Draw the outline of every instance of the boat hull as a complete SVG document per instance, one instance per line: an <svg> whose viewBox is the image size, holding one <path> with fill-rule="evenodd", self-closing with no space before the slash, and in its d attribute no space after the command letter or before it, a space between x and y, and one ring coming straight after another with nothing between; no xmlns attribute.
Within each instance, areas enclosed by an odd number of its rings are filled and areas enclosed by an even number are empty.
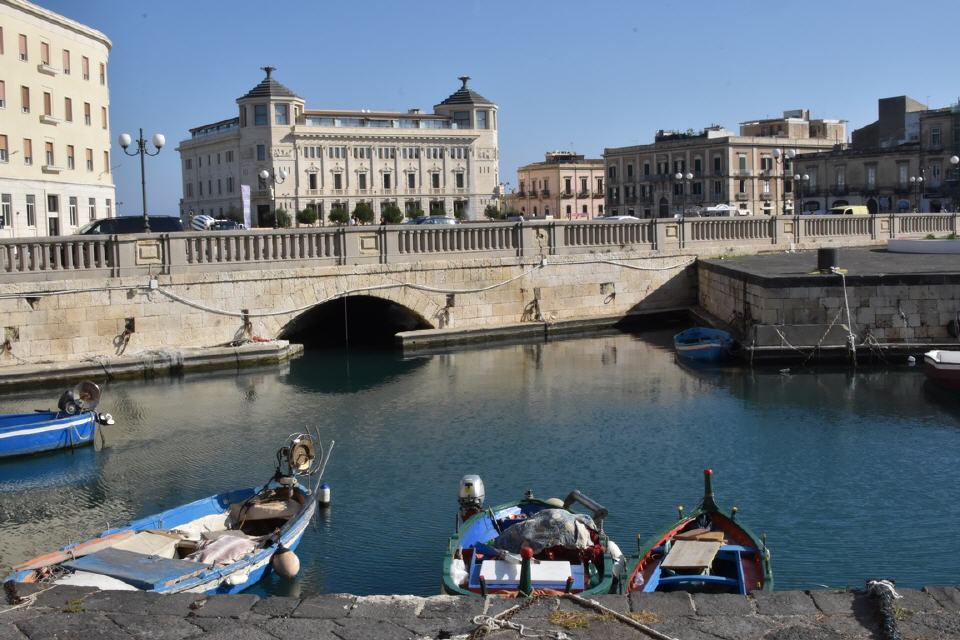
<svg viewBox="0 0 960 640"><path fill-rule="evenodd" d="M730 357L733 346L733 340L729 333L718 330L699 327L695 327L676 334L673 339L677 356L683 360L704 363L723 362Z"/></svg>
<svg viewBox="0 0 960 640"><path fill-rule="evenodd" d="M953 389L960 390L960 357L956 358L959 362L950 362L941 354L958 352L942 352L936 351L925 354L924 359L924 372L928 379L940 385Z"/></svg>
<svg viewBox="0 0 960 640"><path fill-rule="evenodd" d="M60 449L77 447L92 444L96 435L97 423L96 413L88 412L67 416L54 412L39 412L31 414L20 414L0 416L0 458L32 454Z"/></svg>
<svg viewBox="0 0 960 640"><path fill-rule="evenodd" d="M133 587L138 590L162 593L232 594L240 592L256 583L272 570L271 561L274 554L281 548L292 551L296 549L316 509L316 503L311 493L298 488L304 499L303 507L285 526L276 540L237 561L220 566L196 565L207 568L185 578L147 588ZM15 571L4 579L27 584L36 581L36 568L60 565L66 561L110 546L110 543L136 532L177 528L185 523L210 515L224 512L231 504L241 502L263 490L263 486L210 496L133 522L125 526L105 531L97 537L33 559L14 567Z"/></svg>

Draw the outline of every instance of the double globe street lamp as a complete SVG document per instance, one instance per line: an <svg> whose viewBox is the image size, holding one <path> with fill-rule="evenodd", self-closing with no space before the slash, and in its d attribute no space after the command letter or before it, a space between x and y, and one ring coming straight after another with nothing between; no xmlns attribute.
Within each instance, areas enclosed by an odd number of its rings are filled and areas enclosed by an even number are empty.
<svg viewBox="0 0 960 640"><path fill-rule="evenodd" d="M924 175L912 176L908 179L913 188L915 196L915 205L914 212L919 213L921 209L921 193L924 180Z"/></svg>
<svg viewBox="0 0 960 640"><path fill-rule="evenodd" d="M795 206L795 215L802 213L804 184L809 183L810 178L809 174L802 174L796 173L793 177L797 190L797 202L799 206Z"/></svg>
<svg viewBox="0 0 960 640"><path fill-rule="evenodd" d="M677 172L674 177L679 187L681 194L681 216L686 216L686 184L689 184L693 180L694 175L688 171L685 175L683 172Z"/></svg>
<svg viewBox="0 0 960 640"><path fill-rule="evenodd" d="M786 191L787 169L787 160L792 161L797 154L796 149L788 149L784 151L776 147L772 153L775 160L781 165L782 187L782 214L786 215L787 192ZM793 210L796 212L796 205Z"/></svg>
<svg viewBox="0 0 960 640"><path fill-rule="evenodd" d="M265 187L269 189L271 204L274 214L274 227L276 228L278 222L276 219L276 201L274 185L282 184L289 175L285 168L279 168L281 169L272 171L264 169L259 172L258 176ZM260 222L258 214L258 224Z"/></svg>
<svg viewBox="0 0 960 640"><path fill-rule="evenodd" d="M132 138L129 134L124 133L119 136L118 142L126 155L133 156L140 155L142 198L144 230L148 234L150 230L145 187L145 176L144 155L154 156L157 155L165 144L165 138L163 134L157 133L153 135L152 140L155 151L151 153L147 149L147 142L143 136L142 127L139 131L139 138L135 141ZM137 148L135 152L130 152L128 149L133 142L136 142Z"/></svg>

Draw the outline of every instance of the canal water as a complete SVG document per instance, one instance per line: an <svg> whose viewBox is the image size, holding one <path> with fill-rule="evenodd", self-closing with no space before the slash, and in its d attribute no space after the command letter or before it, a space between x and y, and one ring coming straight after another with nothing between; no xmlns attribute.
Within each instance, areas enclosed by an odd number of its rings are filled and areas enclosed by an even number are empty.
<svg viewBox="0 0 960 640"><path fill-rule="evenodd" d="M326 592L435 594L439 591L442 554L455 521L458 480L464 473L480 474L492 505L518 497L528 488L541 497L562 497L575 487L610 508L607 530L626 552L635 551L637 534L646 539L674 520L677 503L692 508L702 495L702 469L714 468L717 500L723 507L738 506L740 519L769 538L777 589L862 586L866 578L891 577L904 587L956 583L960 570L960 503L957 483L960 446L960 400L928 388L920 371L903 366L859 371L691 370L677 365L670 344L670 330L460 352L409 359L388 353L311 352L285 366L259 370L107 384L101 408L117 417L104 450L85 449L0 463L0 568L129 520L217 492L267 481L273 471L274 453L289 434L313 425L336 444L326 477L333 490L333 504L307 532L298 552L304 568L295 582L271 577L253 589L258 593L301 595ZM2 413L55 406L57 388L0 395Z"/></svg>

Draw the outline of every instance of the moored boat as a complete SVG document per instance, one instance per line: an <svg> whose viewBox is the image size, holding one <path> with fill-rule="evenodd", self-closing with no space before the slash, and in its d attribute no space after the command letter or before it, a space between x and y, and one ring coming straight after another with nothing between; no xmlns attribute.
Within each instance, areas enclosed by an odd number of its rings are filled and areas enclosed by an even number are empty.
<svg viewBox="0 0 960 640"><path fill-rule="evenodd" d="M702 362L720 362L729 358L734 346L734 340L728 332L716 329L704 327L694 327L676 334L673 338L677 356L686 360Z"/></svg>
<svg viewBox="0 0 960 640"><path fill-rule="evenodd" d="M704 470L704 496L700 505L685 517L680 506L680 519L638 551L636 562L630 570L627 579L627 590L647 592L679 590L697 592L747 594L757 590L769 591L773 589L773 578L769 551L765 542L736 520L737 508L733 508L729 516L721 513L714 500L712 486L712 470Z"/></svg>
<svg viewBox="0 0 960 640"><path fill-rule="evenodd" d="M947 387L960 390L960 351L932 350L924 354L924 372L928 379Z"/></svg>
<svg viewBox="0 0 960 640"><path fill-rule="evenodd" d="M598 594L608 593L617 588L625 560L618 547L603 531L602 524L608 513L606 509L574 489L563 502L555 498L544 500L536 499L529 490L521 500L484 508L485 494L482 481L478 476L468 475L461 479L456 533L450 538L443 566L442 590L445 594L460 595L515 597L528 596L535 592ZM570 509L576 502L590 511L591 515L575 513Z"/></svg>
<svg viewBox="0 0 960 640"><path fill-rule="evenodd" d="M299 571L299 561L293 553L317 508L318 490L298 481L299 477L318 476L313 485L318 485L333 445L324 452L308 434L294 434L277 454L277 470L265 485L221 493L139 519L122 527L110 529L93 538L32 559L14 566L13 571L5 580L17 583L42 583L96 587L102 589L151 591L161 593L236 593L254 584L268 571L273 570L283 577L291 577Z"/></svg>
<svg viewBox="0 0 960 640"><path fill-rule="evenodd" d="M58 401L58 411L38 411L26 414L0 414L0 458L30 454L64 448L71 448L92 444L97 436L98 425L114 424L111 415L94 412L102 395L99 387L93 382L82 382L72 389L64 392Z"/></svg>

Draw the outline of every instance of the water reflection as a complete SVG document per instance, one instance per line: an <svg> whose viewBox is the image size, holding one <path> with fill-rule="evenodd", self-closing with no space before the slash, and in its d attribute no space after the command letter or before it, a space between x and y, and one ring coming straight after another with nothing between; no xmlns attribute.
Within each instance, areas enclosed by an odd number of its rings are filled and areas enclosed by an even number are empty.
<svg viewBox="0 0 960 640"><path fill-rule="evenodd" d="M577 487L610 508L607 530L627 551L638 532L646 539L675 517L677 503L692 505L701 495L701 468L714 467L718 500L726 507L736 504L746 524L770 535L778 588L860 584L866 576L891 575L904 587L953 582L960 571L960 535L945 525L960 516L960 506L953 498L953 453L960 444L958 405L932 395L918 370L868 370L688 369L676 364L668 331L457 352L408 359L376 352L312 352L282 368L109 384L102 405L118 419L107 447L0 464L0 564L8 564L120 522L224 490L262 483L273 473L273 454L288 435L310 424L338 442L326 476L333 489L333 508L320 514L298 550L303 570L294 583L272 578L256 588L258 593L436 593L442 553L455 518L457 481L465 472L482 475L490 503L514 499L529 487L539 496L562 496ZM57 395L39 391L0 396L3 412L49 406Z"/></svg>

